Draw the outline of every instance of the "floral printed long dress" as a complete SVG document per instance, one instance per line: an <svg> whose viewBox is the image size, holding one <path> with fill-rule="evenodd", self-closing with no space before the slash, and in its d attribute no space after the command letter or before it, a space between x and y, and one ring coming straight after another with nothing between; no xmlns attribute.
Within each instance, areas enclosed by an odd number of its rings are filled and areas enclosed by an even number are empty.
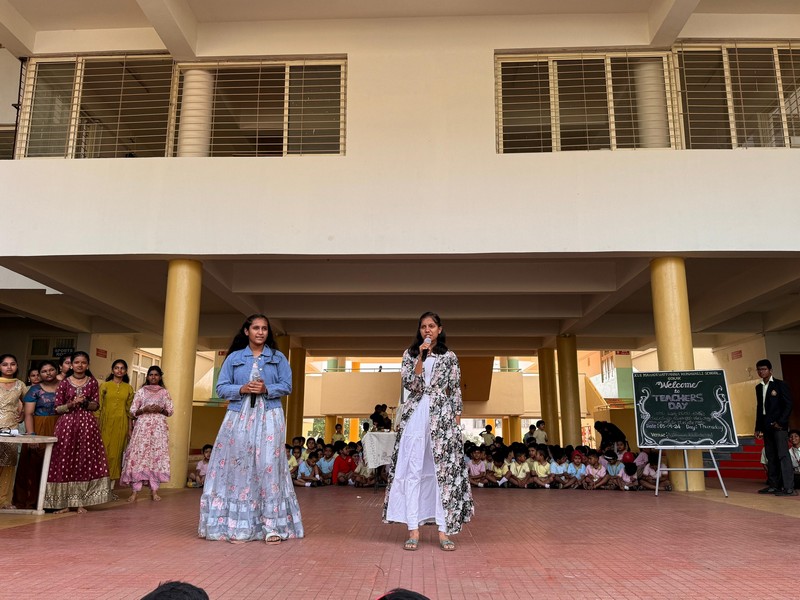
<svg viewBox="0 0 800 600"><path fill-rule="evenodd" d="M383 513L383 522L402 522L412 530L425 523L437 523L440 530L448 534L456 534L475 512L462 449L461 432L456 420L462 409L460 382L460 369L456 355L452 351L427 357L422 375L414 373L415 360L406 351L403 356L401 374L404 387L410 392L397 426L397 435L392 461L389 466L389 480L386 491Z"/></svg>
<svg viewBox="0 0 800 600"><path fill-rule="evenodd" d="M255 358L249 347L234 352L227 357L218 377L217 391L219 396L229 400L229 406L212 450L200 505L199 537L211 540L245 541L262 540L275 535L283 539L304 537L304 533L299 506L292 483L284 446L285 422L280 399L291 392L291 370L284 355L267 347ZM239 389L250 380L254 362L267 388L267 394L257 396L252 407L251 399L240 394Z"/></svg>
<svg viewBox="0 0 800 600"><path fill-rule="evenodd" d="M146 412L137 417L128 447L124 456L120 484L133 484L137 482L148 482L153 491L157 490L160 483L169 482L170 475L169 443L167 417L172 415L174 410L173 403L167 390L159 385L145 385L137 391L130 407L130 416L135 416L137 411L145 407L157 406L162 412Z"/></svg>
<svg viewBox="0 0 800 600"><path fill-rule="evenodd" d="M54 434L58 439L53 448L44 501L44 508L59 509L69 507L81 507L101 504L116 499L111 490L105 451L96 418L91 412L82 407L78 407L60 416L55 427ZM56 391L55 407L61 406L74 399L81 388L87 401L98 402L98 384L94 378L87 377L87 382L78 388L67 378L61 381Z"/></svg>

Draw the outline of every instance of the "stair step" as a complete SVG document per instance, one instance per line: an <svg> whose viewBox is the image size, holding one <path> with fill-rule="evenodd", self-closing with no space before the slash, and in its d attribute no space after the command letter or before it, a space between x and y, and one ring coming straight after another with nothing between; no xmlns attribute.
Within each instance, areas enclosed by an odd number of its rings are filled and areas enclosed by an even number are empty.
<svg viewBox="0 0 800 600"><path fill-rule="evenodd" d="M734 469L728 468L726 469L719 469L723 479L732 478L765 481L766 476L763 470L749 469ZM716 478L716 472L712 471L707 471L705 476Z"/></svg>
<svg viewBox="0 0 800 600"><path fill-rule="evenodd" d="M725 460L721 461L718 461L720 469L725 468L744 468L759 469L763 470L763 466L760 462L760 460Z"/></svg>

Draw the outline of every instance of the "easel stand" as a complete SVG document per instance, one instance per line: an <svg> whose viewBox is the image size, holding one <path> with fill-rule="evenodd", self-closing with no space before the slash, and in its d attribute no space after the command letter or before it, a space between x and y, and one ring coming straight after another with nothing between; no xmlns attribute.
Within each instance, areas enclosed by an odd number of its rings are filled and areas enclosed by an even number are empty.
<svg viewBox="0 0 800 600"><path fill-rule="evenodd" d="M686 487L688 490L688 472L693 471L703 471L701 472L715 471L719 480L724 495L727 499L728 494L725 486L712 448L684 447L659 447L658 462L658 467L656 475L656 483L655 496L658 496L661 470L661 463L663 449L674 450L683 450L684 464L684 468L678 468L668 467L668 471L681 471L685 472ZM692 468L688 467L688 455L687 451L690 450L708 450L714 466L709 468Z"/></svg>

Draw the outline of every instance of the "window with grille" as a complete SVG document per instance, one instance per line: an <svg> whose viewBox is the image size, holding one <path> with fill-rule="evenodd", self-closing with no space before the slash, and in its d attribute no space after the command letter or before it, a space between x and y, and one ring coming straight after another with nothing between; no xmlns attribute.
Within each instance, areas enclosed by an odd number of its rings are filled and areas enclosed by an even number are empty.
<svg viewBox="0 0 800 600"><path fill-rule="evenodd" d="M13 158L14 139L15 135L14 128L13 126L3 127L5 126L0 126L0 160L9 160Z"/></svg>
<svg viewBox="0 0 800 600"><path fill-rule="evenodd" d="M696 48L681 46L677 48L680 104L683 124L684 147L693 149L714 148L799 147L798 131L798 91L800 87L800 71L797 63L800 51L791 47L739 44L714 48Z"/></svg>
<svg viewBox="0 0 800 600"><path fill-rule="evenodd" d="M650 55L606 54L571 56L497 57L498 131L498 151L504 153L670 147L675 137L667 97L667 55L663 52Z"/></svg>
<svg viewBox="0 0 800 600"><path fill-rule="evenodd" d="M276 156L310 154L344 154L344 61L302 62L223 63L211 66L193 65L182 66L179 84L177 123L173 154L179 156Z"/></svg>

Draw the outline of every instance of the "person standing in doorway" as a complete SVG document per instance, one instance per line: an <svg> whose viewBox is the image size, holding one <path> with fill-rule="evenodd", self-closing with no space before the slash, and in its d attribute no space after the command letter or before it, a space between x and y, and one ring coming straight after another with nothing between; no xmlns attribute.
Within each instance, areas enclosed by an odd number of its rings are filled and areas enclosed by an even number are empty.
<svg viewBox="0 0 800 600"><path fill-rule="evenodd" d="M778 496L795 496L799 494L794 487L793 471L788 446L789 417L792 411L792 399L790 389L786 383L773 377L771 361L763 359L756 363L758 375L763 381L756 386L756 412L755 435L759 440L763 438L768 470L768 486L758 491L762 494L774 494Z"/></svg>
<svg viewBox="0 0 800 600"><path fill-rule="evenodd" d="M445 346L446 337L439 316L431 311L420 316L415 340L403 354L401 372L402 385L410 392L397 425L397 434L389 472L383 512L383 522L402 523L408 527L408 537L403 547L407 550L417 550L421 524L434 523L438 526L440 548L445 551L455 550L455 544L449 539L450 535L457 534L474 513L474 508L467 471L462 452L461 432L457 419L462 412L461 377L457 356Z"/></svg>

